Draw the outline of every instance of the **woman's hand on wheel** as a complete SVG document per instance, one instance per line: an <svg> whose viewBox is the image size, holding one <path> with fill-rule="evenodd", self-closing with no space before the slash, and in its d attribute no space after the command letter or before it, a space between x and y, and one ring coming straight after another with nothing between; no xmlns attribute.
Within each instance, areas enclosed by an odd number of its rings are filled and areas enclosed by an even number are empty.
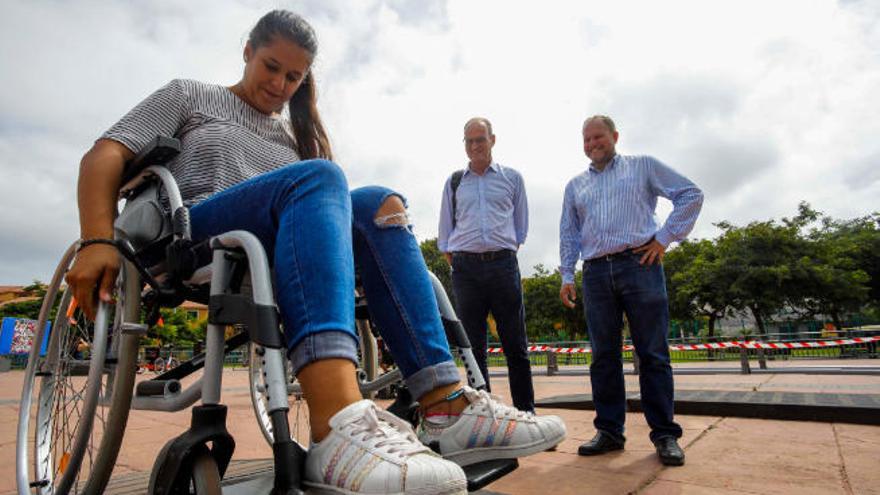
<svg viewBox="0 0 880 495"><path fill-rule="evenodd" d="M94 244L86 247L77 254L74 264L65 277L79 306L88 318L94 320L97 312L97 300L108 303L112 302L114 284L120 268L119 254L114 246L101 244ZM94 296L97 288L97 298Z"/></svg>

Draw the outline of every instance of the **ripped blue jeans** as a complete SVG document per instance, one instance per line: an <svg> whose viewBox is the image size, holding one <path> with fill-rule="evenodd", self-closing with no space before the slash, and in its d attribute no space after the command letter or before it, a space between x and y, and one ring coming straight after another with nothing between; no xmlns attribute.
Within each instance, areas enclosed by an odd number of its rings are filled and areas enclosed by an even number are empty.
<svg viewBox="0 0 880 495"><path fill-rule="evenodd" d="M259 238L273 264L276 298L281 314L290 357L296 373L310 362L331 358L342 358L357 363L357 336L354 323L355 265L359 271L371 314L403 375L413 396L417 398L438 387L459 382L459 374L450 352L426 266L415 238L406 222L398 218L376 218L378 209L390 196L401 196L385 187L369 186L350 191L340 166L325 160L309 160L289 165L246 181L207 198L190 208L193 239L198 241L231 230L247 230Z"/></svg>

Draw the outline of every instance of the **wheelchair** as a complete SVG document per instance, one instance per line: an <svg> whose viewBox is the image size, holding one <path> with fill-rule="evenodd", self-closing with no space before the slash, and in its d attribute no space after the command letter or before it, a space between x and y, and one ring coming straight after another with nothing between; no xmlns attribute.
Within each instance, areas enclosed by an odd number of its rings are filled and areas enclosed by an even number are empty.
<svg viewBox="0 0 880 495"><path fill-rule="evenodd" d="M122 259L114 304L100 303L95 320L89 322L78 308L70 290L63 290L63 279L75 259L80 242L73 243L62 256L43 300L34 342L43 342L47 321L53 320L45 356L35 344L29 357L20 403L16 447L16 479L19 494L101 494L107 487L121 446L130 409L176 412L193 406L190 430L168 441L157 456L147 489L150 494L218 494L236 443L226 427L226 407L220 402L224 356L239 347L248 346L250 392L256 419L274 454L273 494L302 494L301 480L308 448L294 438L308 438L308 421L302 391L289 369L266 254L257 238L246 231L231 231L195 244L191 239L188 213L173 177L164 165L180 152L178 140L159 136L126 165L120 197L126 202L115 222L115 243ZM153 378L136 382L139 339L158 321L160 308L177 306L186 299L209 304L209 316L204 352ZM362 393L366 398L403 380L398 369L379 374L376 340L370 328L369 311L363 297L355 294L361 361L357 376ZM464 331L438 279L430 274L448 341L465 368L470 387L486 388ZM470 490L477 490L517 468L517 459L505 459L465 467ZM415 424L417 407L403 386L389 411ZM180 380L201 370L201 377L184 388ZM229 325L245 329L226 340L224 331ZM76 351L82 340L90 347L87 355Z"/></svg>

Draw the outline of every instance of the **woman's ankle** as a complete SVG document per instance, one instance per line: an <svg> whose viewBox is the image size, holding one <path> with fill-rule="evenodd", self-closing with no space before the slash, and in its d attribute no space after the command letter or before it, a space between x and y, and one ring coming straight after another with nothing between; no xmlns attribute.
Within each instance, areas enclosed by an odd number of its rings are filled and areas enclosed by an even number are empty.
<svg viewBox="0 0 880 495"><path fill-rule="evenodd" d="M439 387L427 393L419 400L421 407L421 412L424 417L435 415L457 416L467 407L468 403L464 396L462 386L458 383L448 385Z"/></svg>
<svg viewBox="0 0 880 495"><path fill-rule="evenodd" d="M330 432L329 420L337 413L349 405L362 399L356 379L354 363L346 359L325 359L310 363L301 369L297 376L300 383L309 408L309 418L312 440L318 442L324 439Z"/></svg>

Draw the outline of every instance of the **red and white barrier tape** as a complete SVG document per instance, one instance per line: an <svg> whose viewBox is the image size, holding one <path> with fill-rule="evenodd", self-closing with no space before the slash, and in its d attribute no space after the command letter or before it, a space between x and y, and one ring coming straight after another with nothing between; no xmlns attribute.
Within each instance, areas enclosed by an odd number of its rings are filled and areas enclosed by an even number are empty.
<svg viewBox="0 0 880 495"><path fill-rule="evenodd" d="M712 349L735 348L741 347L740 342L734 341L729 342L709 343L706 344L670 345L670 350L695 350Z"/></svg>
<svg viewBox="0 0 880 495"><path fill-rule="evenodd" d="M738 342L739 347L753 349L757 348L774 349L818 348L825 347L830 347L866 343L874 341L880 341L880 336L868 337L809 342L760 342L754 341Z"/></svg>
<svg viewBox="0 0 880 495"><path fill-rule="evenodd" d="M880 335L870 337L862 337L822 341L804 342L770 342L748 341L735 341L700 344L675 344L669 346L670 350L679 351L736 348L756 349L760 348L769 349L788 349L819 348L858 344L880 341ZM531 352L552 352L558 354L576 354L591 353L591 348L555 347L544 345L532 345L527 348ZM488 353L504 353L501 347L489 347ZM633 345L624 345L622 350L627 351L633 350Z"/></svg>

